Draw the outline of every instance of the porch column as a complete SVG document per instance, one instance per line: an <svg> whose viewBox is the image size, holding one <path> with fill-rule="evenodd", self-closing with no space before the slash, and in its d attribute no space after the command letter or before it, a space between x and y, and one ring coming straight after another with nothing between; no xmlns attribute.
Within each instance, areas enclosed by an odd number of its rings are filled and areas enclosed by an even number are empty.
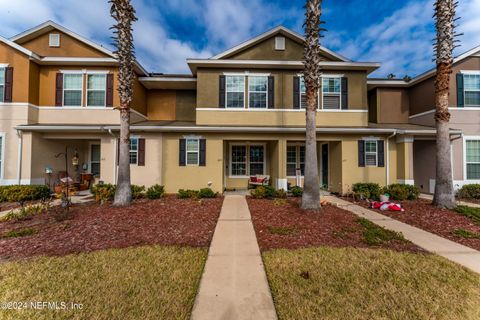
<svg viewBox="0 0 480 320"><path fill-rule="evenodd" d="M272 157L277 163L277 168L276 173L277 177L276 182L276 188L280 189L287 190L287 180L286 163L287 143L287 139L279 139L277 144L276 153L277 153L276 157Z"/></svg>
<svg viewBox="0 0 480 320"><path fill-rule="evenodd" d="M404 184L414 184L413 157L413 136L397 136L396 143L397 141L397 182Z"/></svg>

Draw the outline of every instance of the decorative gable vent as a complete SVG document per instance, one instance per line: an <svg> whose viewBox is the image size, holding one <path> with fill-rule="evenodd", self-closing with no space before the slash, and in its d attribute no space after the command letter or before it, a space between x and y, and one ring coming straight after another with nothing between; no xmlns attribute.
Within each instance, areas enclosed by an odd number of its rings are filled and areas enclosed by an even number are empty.
<svg viewBox="0 0 480 320"><path fill-rule="evenodd" d="M275 50L285 50L285 37L281 36L277 36L279 37L275 37Z"/></svg>
<svg viewBox="0 0 480 320"><path fill-rule="evenodd" d="M60 34L55 34L51 33L53 34L49 34L49 46L52 47L60 47Z"/></svg>

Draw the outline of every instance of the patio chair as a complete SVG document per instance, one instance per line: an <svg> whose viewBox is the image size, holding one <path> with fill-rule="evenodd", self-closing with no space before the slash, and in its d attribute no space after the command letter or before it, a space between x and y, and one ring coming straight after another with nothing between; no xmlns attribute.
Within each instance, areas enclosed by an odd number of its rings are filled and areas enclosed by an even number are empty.
<svg viewBox="0 0 480 320"><path fill-rule="evenodd" d="M270 176L268 175L256 175L250 177L248 183L248 189L252 189L257 187L258 186L266 186L270 185Z"/></svg>

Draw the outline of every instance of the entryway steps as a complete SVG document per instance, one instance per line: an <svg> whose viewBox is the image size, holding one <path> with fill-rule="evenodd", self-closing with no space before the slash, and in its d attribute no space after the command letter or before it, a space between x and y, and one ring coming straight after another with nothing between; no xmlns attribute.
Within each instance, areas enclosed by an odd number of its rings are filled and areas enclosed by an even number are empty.
<svg viewBox="0 0 480 320"><path fill-rule="evenodd" d="M267 279L245 196L239 195L226 195L212 241L203 275L201 280L198 294L196 298L191 319L196 320L208 320L223 319L227 320L246 319L277 319L275 310Z"/></svg>
<svg viewBox="0 0 480 320"><path fill-rule="evenodd" d="M466 267L476 272L480 273L480 251L465 246L423 230L409 225L376 212L354 204L348 201L332 196L325 196L324 199L329 202L355 214L360 217L365 218L384 228L397 232L401 232L405 238L420 247L426 250L437 254Z"/></svg>

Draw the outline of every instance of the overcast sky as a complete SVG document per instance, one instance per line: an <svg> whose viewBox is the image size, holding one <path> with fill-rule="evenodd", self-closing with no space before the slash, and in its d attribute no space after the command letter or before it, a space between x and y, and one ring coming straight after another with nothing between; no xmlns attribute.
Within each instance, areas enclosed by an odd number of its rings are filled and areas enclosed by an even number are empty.
<svg viewBox="0 0 480 320"><path fill-rule="evenodd" d="M278 25L283 25L303 34L302 30L304 1L286 0L271 1L265 0L133 0L139 20L135 24L134 36L138 61L151 72L189 73L185 59L210 57ZM323 0L323 18L327 31L322 41L323 45L353 60L360 61L381 62L383 67L371 76L384 77L392 72L399 77L406 75L414 76L432 67L432 41L434 37L433 14L433 0ZM0 0L0 35L9 37L48 20L52 20L98 43L111 48L111 26L113 22L109 15L108 0ZM480 45L480 0L461 0L458 10L459 22L458 32L465 34L460 37L461 47L456 50L456 55Z"/></svg>

